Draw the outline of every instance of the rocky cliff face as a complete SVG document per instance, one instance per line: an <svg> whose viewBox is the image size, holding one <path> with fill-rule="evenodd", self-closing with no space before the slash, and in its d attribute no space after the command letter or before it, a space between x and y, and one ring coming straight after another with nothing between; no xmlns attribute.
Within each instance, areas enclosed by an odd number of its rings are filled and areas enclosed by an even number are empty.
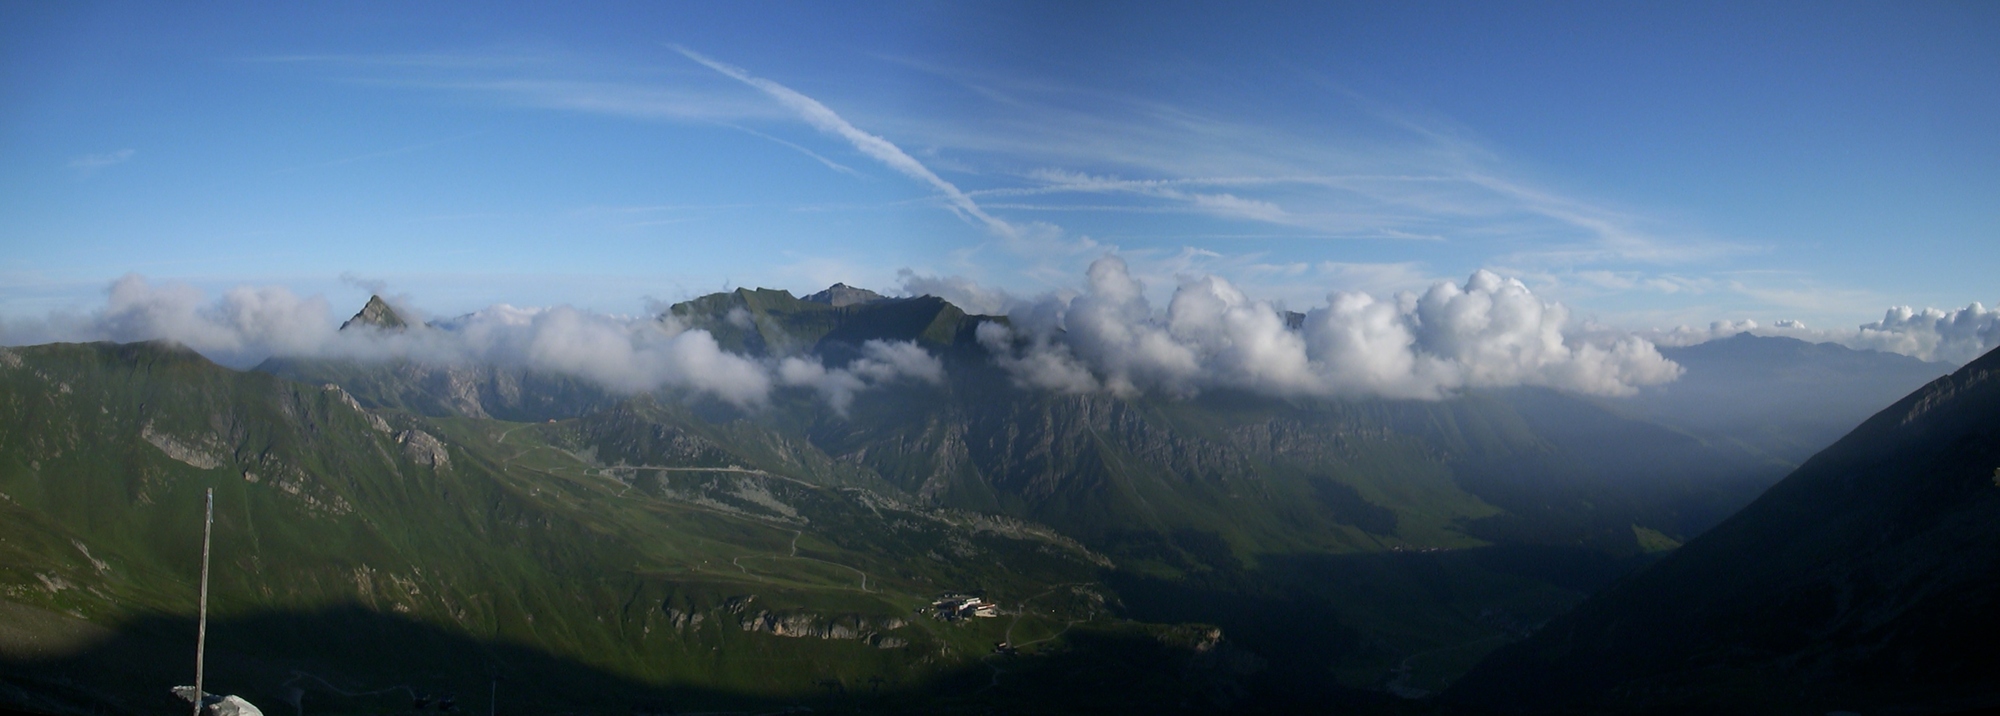
<svg viewBox="0 0 2000 716"><path fill-rule="evenodd" d="M415 463L437 468L448 468L450 464L449 455L443 443L434 436L421 430L411 429L402 431L396 435L396 440L402 447L404 457Z"/></svg>
<svg viewBox="0 0 2000 716"><path fill-rule="evenodd" d="M903 618L853 613L823 613L811 610L761 607L756 593L729 597L718 602L695 604L670 599L662 605L666 626L680 632L699 632L705 624L720 624L723 628L784 638L857 641L883 649L900 648L909 645L911 633L899 636L891 634L911 625Z"/></svg>
<svg viewBox="0 0 2000 716"><path fill-rule="evenodd" d="M906 626L906 622L900 619L892 618L878 620L856 615L827 616L808 612L775 612L760 610L743 615L738 622L740 628L747 632L759 632L781 637L838 640L858 640L883 649L904 647L909 643L907 639L891 636L886 633Z"/></svg>

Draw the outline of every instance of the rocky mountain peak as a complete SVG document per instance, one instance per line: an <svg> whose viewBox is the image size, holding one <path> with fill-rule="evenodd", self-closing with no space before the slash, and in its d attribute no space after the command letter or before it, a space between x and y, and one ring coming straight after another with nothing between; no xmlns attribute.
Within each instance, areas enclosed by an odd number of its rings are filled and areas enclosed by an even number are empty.
<svg viewBox="0 0 2000 716"><path fill-rule="evenodd" d="M359 326L370 326L387 330L400 330L408 328L410 324L392 307L378 295L373 295L361 311L342 324L341 330Z"/></svg>
<svg viewBox="0 0 2000 716"><path fill-rule="evenodd" d="M853 287L842 283L836 283L823 291L804 297L804 301L826 304L837 307L866 303L882 299L881 295L870 290Z"/></svg>

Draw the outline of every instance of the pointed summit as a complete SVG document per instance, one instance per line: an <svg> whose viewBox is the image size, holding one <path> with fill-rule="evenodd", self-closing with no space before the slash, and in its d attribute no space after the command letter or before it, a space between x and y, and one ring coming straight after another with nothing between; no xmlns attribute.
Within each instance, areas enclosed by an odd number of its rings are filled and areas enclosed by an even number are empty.
<svg viewBox="0 0 2000 716"><path fill-rule="evenodd" d="M365 307L342 325L340 330L345 330L351 327L370 326L386 330L402 330L408 328L410 324L402 317L385 301L378 295L372 295Z"/></svg>
<svg viewBox="0 0 2000 716"><path fill-rule="evenodd" d="M882 299L881 295L869 290L852 287L842 283L836 283L825 290L805 297L804 301L826 304L837 307L866 303Z"/></svg>

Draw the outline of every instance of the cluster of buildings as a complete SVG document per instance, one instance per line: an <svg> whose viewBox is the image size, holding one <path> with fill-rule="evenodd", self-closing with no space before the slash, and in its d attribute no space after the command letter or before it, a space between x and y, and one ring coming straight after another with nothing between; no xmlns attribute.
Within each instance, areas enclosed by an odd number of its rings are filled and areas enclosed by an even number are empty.
<svg viewBox="0 0 2000 716"><path fill-rule="evenodd" d="M999 606L978 596L953 593L947 593L932 602L931 606L935 617L945 621L954 621L971 617L993 618L1000 615Z"/></svg>

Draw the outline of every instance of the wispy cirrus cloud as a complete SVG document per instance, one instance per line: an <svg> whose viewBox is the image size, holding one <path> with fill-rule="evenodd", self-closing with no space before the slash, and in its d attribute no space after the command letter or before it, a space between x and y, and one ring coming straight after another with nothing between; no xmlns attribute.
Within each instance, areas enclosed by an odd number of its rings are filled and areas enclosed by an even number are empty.
<svg viewBox="0 0 2000 716"><path fill-rule="evenodd" d="M862 177L861 173L849 167L834 161L801 145L752 129L738 125L728 125L734 128L754 136L785 146L811 158L832 170L858 178Z"/></svg>
<svg viewBox="0 0 2000 716"><path fill-rule="evenodd" d="M762 101L718 89L670 66L621 66L560 54L416 54L373 56L312 55L269 59L344 67L360 73L360 81L491 95L520 106L657 120L703 122L732 127L789 148L838 173L860 174L821 151L749 125L797 120L934 191L946 208L1006 239L1018 255L1055 251L1076 260L1097 247L1052 224L993 213L1189 213L1222 221L1292 230L1295 238L1417 239L1475 244L1513 264L1577 265L1686 262L1738 250L1718 242L1654 236L1643 219L1511 178L1496 153L1436 119L1412 116L1348 91L1346 95L1391 131L1354 132L1338 126L1308 135L1261 120L1231 117L1151 98L1095 90L1040 78L989 76L906 62L902 66L948 78L971 90L975 111L959 116L919 112L871 113L867 101L847 98L861 121L785 84L685 47L671 47L701 67L758 91ZM937 166L981 177L985 186L965 187L938 174ZM1004 197L1047 197L1050 201L989 202ZM1076 201L1083 196L1120 197L1116 203Z"/></svg>
<svg viewBox="0 0 2000 716"><path fill-rule="evenodd" d="M1323 91L1351 110L1338 122L1230 115L1225 104L1185 106L1099 87L1080 87L1043 77L1022 77L899 59L904 66L953 82L966 90L965 110L944 123L922 117L891 117L897 132L961 157L984 157L991 166L1032 162L1043 168L1019 174L1021 185L975 190L975 198L1046 197L1049 201L1007 204L1019 211L1078 211L1091 206L1119 212L1185 212L1291 229L1321 237L1446 240L1461 243L1507 263L1558 266L1686 264L1758 252L1760 247L1692 232L1655 217L1524 178L1505 155L1449 120L1404 110L1340 86L1307 80L1301 92ZM1077 202L1083 196L1122 196L1131 203Z"/></svg>
<svg viewBox="0 0 2000 716"><path fill-rule="evenodd" d="M397 84L493 95L525 108L562 110L624 117L634 119L691 121L728 123L782 116L769 107L696 87L627 80L611 80L570 77L523 77L519 78L441 78L429 80L402 80Z"/></svg>
<svg viewBox="0 0 2000 716"><path fill-rule="evenodd" d="M471 132L433 141L419 143L383 150L363 153L315 163L296 166L278 170L277 173L287 173L340 166L360 162L403 155L427 150L477 136L481 132Z"/></svg>
<svg viewBox="0 0 2000 716"><path fill-rule="evenodd" d="M564 111L641 120L707 123L729 127L792 149L836 171L852 175L858 173L801 145L746 127L745 123L788 119L791 115L770 104L689 80L694 71L629 67L561 53L483 52L454 52L368 55L328 54L251 58L253 62L318 66L341 72L345 81L366 85L481 96L518 108Z"/></svg>
<svg viewBox="0 0 2000 716"><path fill-rule="evenodd" d="M1195 183L1185 180L1174 182L1156 180L1138 181L1096 176L1058 169L1043 169L1032 173L1030 177L1045 183L1041 190L1052 192L1087 193L1119 193L1158 198L1185 205L1195 210L1216 216L1272 223L1291 223L1292 217L1281 207L1269 201L1245 198L1228 193L1210 193L1191 191L1184 188Z"/></svg>
<svg viewBox="0 0 2000 716"><path fill-rule="evenodd" d="M136 155L136 150L129 148L108 152L89 154L72 158L67 164L68 168L77 173L81 177L86 178L105 168L127 162Z"/></svg>
<svg viewBox="0 0 2000 716"><path fill-rule="evenodd" d="M1462 178L1467 182L1518 202L1521 209L1579 230L1584 241L1555 242L1550 246L1517 252L1501 260L1528 261L1539 263L1596 264L1619 262L1653 264L1680 264L1760 251L1761 247L1686 235L1663 235L1640 228L1646 220L1628 213L1605 208L1594 203L1531 186L1523 182L1485 173L1469 173Z"/></svg>
<svg viewBox="0 0 2000 716"><path fill-rule="evenodd" d="M809 147L746 125L759 122L802 121L813 129L839 139L867 157L934 190L950 210L1006 238L1017 239L1046 231L1047 227L1018 226L986 211L967 193L888 139L861 129L822 102L775 81L675 44L673 50L707 69L757 90L765 98L760 102L692 80L686 72L672 69L611 66L570 55L541 53L429 53L378 55L306 55L260 58L264 62L315 64L349 69L357 73L353 81L390 86L488 95L523 108L559 110L649 120L709 123L734 129L793 150L836 172L859 178L861 173Z"/></svg>
<svg viewBox="0 0 2000 716"><path fill-rule="evenodd" d="M749 74L746 70L714 60L685 47L673 46L676 51L698 63L759 90L793 112L802 120L819 131L838 137L850 143L855 149L900 173L929 185L942 195L951 209L970 219L975 219L999 235L1012 237L1020 233L1016 227L987 213L969 196L952 183L940 177L901 148L880 136L862 130L819 101L776 82Z"/></svg>
<svg viewBox="0 0 2000 716"><path fill-rule="evenodd" d="M1800 311L1824 312L1834 308L1844 313L1860 313L1878 309L1890 298L1873 291L1826 286L1810 282L1793 282L1789 285L1773 285L1762 282L1753 282L1740 275L1729 278L1725 285L1730 290L1771 306Z"/></svg>

